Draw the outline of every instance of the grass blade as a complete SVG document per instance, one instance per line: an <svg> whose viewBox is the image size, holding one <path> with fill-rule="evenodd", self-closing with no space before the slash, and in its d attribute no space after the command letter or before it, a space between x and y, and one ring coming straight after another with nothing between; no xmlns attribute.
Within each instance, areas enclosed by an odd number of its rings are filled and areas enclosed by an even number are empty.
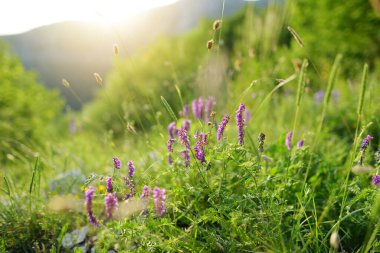
<svg viewBox="0 0 380 253"><path fill-rule="evenodd" d="M174 121L177 121L177 119L172 109L166 100L163 96L161 96L161 100L169 114Z"/></svg>
<svg viewBox="0 0 380 253"><path fill-rule="evenodd" d="M366 89L367 85L368 75L368 64L365 64L363 70L361 85L359 101L357 112L358 115L361 115L363 107L365 94Z"/></svg>

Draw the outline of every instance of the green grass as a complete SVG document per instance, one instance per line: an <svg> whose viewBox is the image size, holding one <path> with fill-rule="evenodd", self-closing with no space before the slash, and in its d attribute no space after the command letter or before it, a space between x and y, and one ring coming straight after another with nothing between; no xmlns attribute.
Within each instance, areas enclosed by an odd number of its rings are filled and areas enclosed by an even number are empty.
<svg viewBox="0 0 380 253"><path fill-rule="evenodd" d="M194 42L204 47L190 48L181 57L173 56L169 46L163 43L148 50L142 58L117 65L110 78L111 82L92 105L80 112L61 114L49 127L49 132L40 135L40 140L21 141L17 148L4 145L0 187L0 250L12 252L82 252L82 247L100 252L107 252L111 249L121 252L330 252L338 251L355 252L380 252L380 192L371 182L372 176L380 171L380 162L376 156L380 139L379 104L378 69L361 62L363 72L346 74L344 54L324 59L328 66L316 66L312 57L303 55L300 66L294 68L291 60L300 54L299 49L286 48L281 41L286 31L286 11L276 5L265 10L265 15L254 14L250 8L230 20L223 20L222 31L212 31L212 22L178 41L172 40L170 45L177 49L188 42ZM186 118L179 113L185 104L192 106L191 101L201 95L205 98L213 94L207 86L191 92L206 80L218 82L207 66L215 66L223 77L221 83L215 86L216 104L209 122L193 117ZM190 138L190 165L185 167L182 154L187 149L176 136L171 155L174 164L168 165L168 124L173 120L179 129L186 120L191 120L191 127L187 134ZM142 199L141 195L146 184L152 190L156 187L166 189L165 214L158 216L152 196ZM111 175L113 179L113 192L119 200L118 210L112 218L107 217L104 207L106 180ZM252 119L245 121L244 145L238 145L235 113L240 103L245 103ZM90 225L86 214L85 193L89 186L96 187L92 203L93 213L99 222L99 227ZM85 240L68 248L64 247L68 234L85 226L90 227ZM204 145L205 161L197 160L195 133L208 134L208 143ZM226 113L231 117L221 140L216 139L218 125ZM128 163L132 159L136 168L132 191L123 176L128 177ZM165 61L166 56L173 59L168 68L151 68L151 58L156 63ZM358 164L360 154L364 154L363 165L369 172L355 173L351 170ZM208 52L204 43L211 37L218 38L218 47ZM150 74L159 78L152 82L152 90L147 90L142 84ZM360 147L363 139L367 134L374 137L364 153ZM292 149L288 150L285 144L286 133L293 131ZM131 95L138 94L139 101L124 101L129 86ZM112 159L115 155L122 161L121 170L114 169ZM226 59L228 67L224 68L214 64L214 59ZM241 52L252 47L258 52L256 58ZM247 28L256 28L264 36L248 35ZM76 122L76 132L70 132L67 128L71 119ZM258 135L265 133L263 150L259 149ZM320 88L325 92L322 99L316 99L315 94ZM331 242L329 237L337 232L340 241ZM269 48L264 39L276 44L279 48ZM43 127L37 124L34 133L43 132ZM124 195L132 192L136 195L124 201ZM302 147L295 146L301 138L305 142ZM192 53L195 60L182 57ZM199 64L199 71L194 74L195 64ZM158 52L165 52L165 57L160 58ZM227 36L225 45L219 41ZM340 97L332 96L337 89ZM237 58L242 66L234 64ZM348 82L346 76L355 77Z"/></svg>

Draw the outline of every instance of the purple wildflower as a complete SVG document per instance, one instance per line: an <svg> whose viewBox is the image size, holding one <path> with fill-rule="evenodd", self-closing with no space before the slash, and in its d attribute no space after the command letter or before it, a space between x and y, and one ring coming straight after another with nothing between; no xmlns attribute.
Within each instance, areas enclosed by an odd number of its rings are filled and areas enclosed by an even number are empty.
<svg viewBox="0 0 380 253"><path fill-rule="evenodd" d="M245 104L241 103L237 111L236 112L236 119L238 130L238 143L241 145L245 144L244 143L244 123L243 114L246 108L245 109Z"/></svg>
<svg viewBox="0 0 380 253"><path fill-rule="evenodd" d="M173 139L169 139L167 142L167 147L168 151L172 153L173 151L173 144L175 140Z"/></svg>
<svg viewBox="0 0 380 253"><path fill-rule="evenodd" d="M205 157L204 146L207 145L207 134L202 133L197 136L198 138L196 145L195 149L194 147L195 153L195 157L203 163L204 161L205 163Z"/></svg>
<svg viewBox="0 0 380 253"><path fill-rule="evenodd" d="M362 144L360 148L360 150L366 150L369 144L369 143L373 138L372 136L368 135L366 135L368 136L364 138Z"/></svg>
<svg viewBox="0 0 380 253"><path fill-rule="evenodd" d="M292 131L291 131L287 133L285 141L285 145L287 146L288 150L291 150L292 148L291 143L292 135L293 135Z"/></svg>
<svg viewBox="0 0 380 253"><path fill-rule="evenodd" d="M372 180L372 184L377 188L380 183L380 175L377 175L377 174L373 176Z"/></svg>
<svg viewBox="0 0 380 253"><path fill-rule="evenodd" d="M199 113L198 110L198 105L197 100L193 100L192 103L192 110L194 118L198 118Z"/></svg>
<svg viewBox="0 0 380 253"><path fill-rule="evenodd" d="M258 148L260 152L263 152L264 150L264 143L265 137L266 137L264 133L260 133L258 137L259 146Z"/></svg>
<svg viewBox="0 0 380 253"><path fill-rule="evenodd" d="M172 165L173 163L172 157L170 153L168 156L168 161L169 165Z"/></svg>
<svg viewBox="0 0 380 253"><path fill-rule="evenodd" d="M198 106L198 118L201 119L203 118L203 111L204 105L204 101L203 97L200 97L198 100L197 104Z"/></svg>
<svg viewBox="0 0 380 253"><path fill-rule="evenodd" d="M360 156L358 164L361 165L363 164L363 162L366 150L368 148L369 144L369 143L373 138L372 136L368 135L366 135L368 136L364 138L360 148Z"/></svg>
<svg viewBox="0 0 380 253"><path fill-rule="evenodd" d="M332 94L331 92L332 97L336 103L338 101L340 94L338 90L332 90Z"/></svg>
<svg viewBox="0 0 380 253"><path fill-rule="evenodd" d="M106 180L106 188L108 193L112 193L113 189L112 181L112 177L108 177Z"/></svg>
<svg viewBox="0 0 380 253"><path fill-rule="evenodd" d="M76 127L76 123L74 119L72 119L71 121L70 119L69 127L70 133L76 133L77 129Z"/></svg>
<svg viewBox="0 0 380 253"><path fill-rule="evenodd" d="M165 212L165 201L166 197L165 195L166 191L165 189L161 189L157 187L155 187L153 191L154 204L155 206L156 212L158 216L162 217Z"/></svg>
<svg viewBox="0 0 380 253"><path fill-rule="evenodd" d="M185 120L184 122L183 120L182 128L185 129L187 130L185 131L189 131L191 126L191 121L189 120Z"/></svg>
<svg viewBox="0 0 380 253"><path fill-rule="evenodd" d="M300 139L302 140L298 141L297 146L297 148L301 148L303 146L304 142L304 140Z"/></svg>
<svg viewBox="0 0 380 253"><path fill-rule="evenodd" d="M113 193L108 193L105 198L105 203L106 215L110 218L112 218L113 213L117 210L118 205L118 201L116 195Z"/></svg>
<svg viewBox="0 0 380 253"><path fill-rule="evenodd" d="M210 118L209 118L213 108L216 103L215 101L215 97L211 96L210 95L206 101L205 106L205 121L206 123L209 122Z"/></svg>
<svg viewBox="0 0 380 253"><path fill-rule="evenodd" d="M116 157L113 157L113 161L115 169L120 169L121 168L121 164L120 160Z"/></svg>
<svg viewBox="0 0 380 253"><path fill-rule="evenodd" d="M183 115L184 117L189 118L189 109L190 111L189 106L188 104L185 104L183 108Z"/></svg>
<svg viewBox="0 0 380 253"><path fill-rule="evenodd" d="M129 177L132 178L134 174L135 170L135 168L133 164L133 161L129 161L128 163L129 171Z"/></svg>
<svg viewBox="0 0 380 253"><path fill-rule="evenodd" d="M217 139L220 140L221 140L224 130L226 126L229 121L230 117L226 114L223 118L221 122L218 127L217 134Z"/></svg>
<svg viewBox="0 0 380 253"><path fill-rule="evenodd" d="M200 99L194 99L192 102L192 109L194 117L194 118L198 119L202 119L202 114L204 105L204 101L202 97L198 98Z"/></svg>
<svg viewBox="0 0 380 253"><path fill-rule="evenodd" d="M189 166L190 164L190 155L188 150L185 150L181 152L184 162L185 167L186 166Z"/></svg>
<svg viewBox="0 0 380 253"><path fill-rule="evenodd" d="M175 122L171 122L168 126L168 134L170 138L174 138L174 136L176 133L176 126Z"/></svg>
<svg viewBox="0 0 380 253"><path fill-rule="evenodd" d="M324 97L324 91L320 90L314 94L314 99L315 97L316 102L321 103Z"/></svg>
<svg viewBox="0 0 380 253"><path fill-rule="evenodd" d="M97 220L96 219L93 214L92 207L92 201L95 188L92 186L91 186L86 190L85 194L86 198L86 208L89 220L91 225L99 226L97 225L99 225Z"/></svg>
<svg viewBox="0 0 380 253"><path fill-rule="evenodd" d="M188 137L186 129L182 128L178 131L179 138L184 147L189 150L190 148L190 144L189 137Z"/></svg>
<svg viewBox="0 0 380 253"><path fill-rule="evenodd" d="M149 189L150 188L146 185L144 185L142 195L141 193L141 198L144 198L149 197L149 196L151 192Z"/></svg>

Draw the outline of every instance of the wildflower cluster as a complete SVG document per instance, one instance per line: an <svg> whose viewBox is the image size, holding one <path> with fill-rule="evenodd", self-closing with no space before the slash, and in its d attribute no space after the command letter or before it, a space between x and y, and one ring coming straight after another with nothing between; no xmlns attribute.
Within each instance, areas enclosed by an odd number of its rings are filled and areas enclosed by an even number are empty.
<svg viewBox="0 0 380 253"><path fill-rule="evenodd" d="M183 148L181 152L184 166L190 166L190 157L192 150L190 140L188 134L191 124L189 117L189 106L186 104L183 109L178 115L185 117L180 128L177 130L175 122L171 122L168 126L168 132L167 149L169 153L168 156L168 162L171 166L173 162L172 155L174 152L173 145L176 141L178 136L178 141L182 144ZM214 120L215 114L212 110L216 102L214 97L210 96L206 101L202 97L192 100L192 110L194 118L208 123L208 125L213 126L212 122L209 120ZM206 155L205 148L208 144L208 139L209 133L199 133L197 130L194 137L197 141L194 150L193 156L202 163L206 162ZM239 137L239 142L242 146L244 136L243 129L244 121L243 117L245 109L245 105L241 104L237 113ZM217 129L217 140L221 140L225 129L230 119L230 116L226 114L220 123ZM216 122L214 122L215 126Z"/></svg>
<svg viewBox="0 0 380 253"><path fill-rule="evenodd" d="M196 158L201 162L203 163L206 161L205 158L205 154L204 147L208 144L207 137L208 135L205 133L200 133L199 135L198 131L195 136L196 140L197 138L196 146L194 149Z"/></svg>
<svg viewBox="0 0 380 253"><path fill-rule="evenodd" d="M292 131L291 131L287 133L285 140L285 144L288 150L292 150L292 145L291 145L293 133ZM302 139L297 142L297 148L301 148L304 144L304 140Z"/></svg>
<svg viewBox="0 0 380 253"><path fill-rule="evenodd" d="M205 101L203 97L197 98L199 99L194 99L191 104L192 104L192 109L193 115L195 119L204 120L205 123L209 123L208 122L210 118L210 115L216 103L215 98L216 97L209 96ZM185 104L183 111L185 111L185 108L189 106Z"/></svg>
<svg viewBox="0 0 380 253"><path fill-rule="evenodd" d="M236 112L236 119L238 130L238 143L241 145L245 144L244 143L244 123L243 114L246 108L245 109L245 104L241 103L237 111Z"/></svg>
<svg viewBox="0 0 380 253"><path fill-rule="evenodd" d="M217 132L217 139L220 140L221 140L224 131L226 126L229 121L230 117L227 115L226 114L219 125Z"/></svg>
<svg viewBox="0 0 380 253"><path fill-rule="evenodd" d="M104 203L105 213L107 218L113 218L118 210L119 202L118 195L115 191L114 182L119 178L123 179L129 191L129 192L125 194L124 200L127 200L135 196L135 185L133 179L135 172L135 167L132 161L128 161L128 177L122 176L118 177L114 176L106 178L105 186L106 192L104 198ZM91 225L99 226L99 222L95 217L93 213L93 203L94 193L96 188L93 186L89 186L85 192L86 202L86 209L89 220ZM166 190L156 187L153 193L155 208L157 215L161 217L165 212L165 206ZM150 196L152 191L145 185L142 193L140 198L145 199ZM121 162L117 157L113 157L113 163L114 167L119 170L121 167ZM103 185L98 187L105 189Z"/></svg>
<svg viewBox="0 0 380 253"><path fill-rule="evenodd" d="M94 217L92 207L92 202L95 188L91 186L86 190L85 194L86 198L86 209L89 220L91 225L93 225L98 226L98 222L96 218Z"/></svg>

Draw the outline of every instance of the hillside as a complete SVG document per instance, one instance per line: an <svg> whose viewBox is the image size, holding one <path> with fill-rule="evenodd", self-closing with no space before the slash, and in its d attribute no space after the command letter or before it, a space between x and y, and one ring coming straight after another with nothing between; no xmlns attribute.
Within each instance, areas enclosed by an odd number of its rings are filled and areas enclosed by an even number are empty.
<svg viewBox="0 0 380 253"><path fill-rule="evenodd" d="M38 74L42 83L51 88L59 88L71 107L78 109L81 105L67 90L63 89L61 82L62 78L69 80L81 99L86 102L91 99L97 86L92 74L96 72L104 76L108 73L112 66L113 60L113 53L112 48L114 44L120 45L121 56L128 56L143 48L160 36L165 35L173 36L181 34L196 26L204 18L219 18L222 8L222 2L218 0L182 0L171 5L158 8L148 11L131 22L112 27L102 26L98 24L79 22L70 22L60 23L38 28L23 34L0 37L10 43L12 49L21 59L26 68L35 70ZM237 1L226 1L225 8L225 15L228 16L240 9L247 3L242 0ZM265 1L261 1L263 5Z"/></svg>

